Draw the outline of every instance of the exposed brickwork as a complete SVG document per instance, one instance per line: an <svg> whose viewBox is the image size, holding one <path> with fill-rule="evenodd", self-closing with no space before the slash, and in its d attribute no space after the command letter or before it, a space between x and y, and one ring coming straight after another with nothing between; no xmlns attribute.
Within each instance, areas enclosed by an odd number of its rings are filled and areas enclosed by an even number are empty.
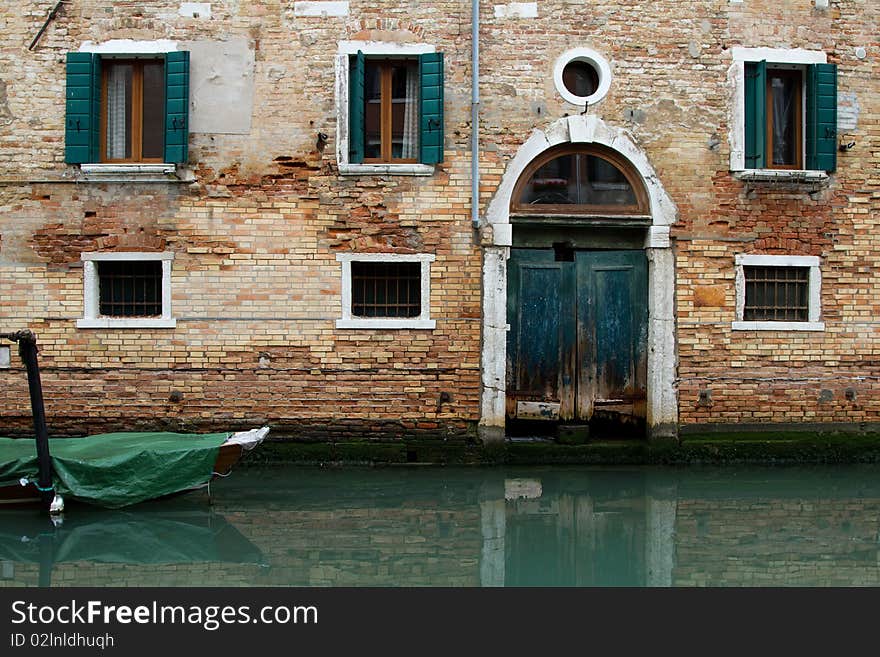
<svg viewBox="0 0 880 657"><path fill-rule="evenodd" d="M470 223L470 4L465 2L352 2L349 17L295 17L292 2L213 3L210 21L181 17L177 1L150 2L96 2L66 4L32 52L27 47L45 17L45 5L34 3L0 9L0 282L0 325L6 330L31 326L43 345L44 383L53 432L68 433L149 425L208 428L269 423L288 432L330 436L359 427L368 434L381 426L438 434L462 433L480 418L481 248ZM533 131L579 109L563 102L552 85L553 63L567 49L588 45L611 61L614 77L608 97L587 111L631 133L679 210L672 234L675 252L680 422L856 422L880 420L880 372L876 319L880 286L874 274L879 193L878 63L880 6L843 0L820 12L809 0L732 4L725 2L582 3L571 0L545 0L534 19L495 19L491 3L482 2L482 202L489 203L512 157ZM191 134L192 183L71 183L77 168L64 165L64 55L87 41L172 39L182 44L244 38L256 56L251 134ZM839 139L856 142L826 185L785 187L737 181L729 171L732 90L727 77L734 46L821 49L839 66L839 91L859 107L858 123ZM446 160L431 177L339 176L336 155L335 55L337 42L351 38L431 44L446 53ZM173 330L76 330L75 320L83 316L80 253L97 250L173 250L173 308L179 325ZM433 253L431 311L437 330L340 331L340 252ZM822 261L822 317L827 329L820 333L735 331L734 255L740 253L817 255ZM0 393L0 429L26 430L28 414L22 372L14 366ZM699 390L712 389L711 405L698 404ZM315 143L318 131L330 136L324 147ZM183 393L182 402L167 401L174 389ZM442 392L451 392L452 402L437 405Z"/></svg>

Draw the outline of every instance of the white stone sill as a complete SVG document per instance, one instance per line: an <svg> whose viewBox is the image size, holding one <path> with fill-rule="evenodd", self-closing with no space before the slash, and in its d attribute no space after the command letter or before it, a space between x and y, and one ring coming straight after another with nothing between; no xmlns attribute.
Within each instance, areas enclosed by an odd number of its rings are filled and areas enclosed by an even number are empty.
<svg viewBox="0 0 880 657"><path fill-rule="evenodd" d="M177 320L173 318L120 318L101 317L97 318L85 318L77 320L77 328L84 329L131 329L176 328Z"/></svg>
<svg viewBox="0 0 880 657"><path fill-rule="evenodd" d="M807 170L775 169L748 169L731 171L735 178L745 181L762 182L789 182L796 183L800 182L811 183L820 183L828 180L829 176L825 171Z"/></svg>
<svg viewBox="0 0 880 657"><path fill-rule="evenodd" d="M338 319L336 322L336 328L341 329L434 329L436 326L436 320L426 320L378 319Z"/></svg>
<svg viewBox="0 0 880 657"><path fill-rule="evenodd" d="M732 329L736 331L809 331L816 332L825 330L825 326L824 322L791 322L769 321L737 321L732 323Z"/></svg>
<svg viewBox="0 0 880 657"><path fill-rule="evenodd" d="M360 175L381 175L385 174L390 175L413 176L430 176L434 174L435 170L435 165L417 164L339 164L339 174L347 176Z"/></svg>
<svg viewBox="0 0 880 657"><path fill-rule="evenodd" d="M175 172L175 165L166 163L140 163L122 164L92 163L92 164L80 164L81 171L85 174L134 174L138 173L153 174L166 174Z"/></svg>
<svg viewBox="0 0 880 657"><path fill-rule="evenodd" d="M176 165L172 163L138 164L117 164L95 163L79 165L82 176L77 182L95 182L99 183L114 182L157 183L168 183L193 182L195 178L191 170L184 169L178 170Z"/></svg>

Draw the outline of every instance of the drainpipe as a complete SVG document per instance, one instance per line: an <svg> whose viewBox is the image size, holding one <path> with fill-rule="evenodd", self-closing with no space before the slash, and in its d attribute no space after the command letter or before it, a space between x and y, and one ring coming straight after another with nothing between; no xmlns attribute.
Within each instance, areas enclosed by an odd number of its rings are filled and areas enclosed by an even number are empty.
<svg viewBox="0 0 880 657"><path fill-rule="evenodd" d="M472 188L472 203L471 214L472 226L475 230L480 228L479 207L479 78L479 8L480 0L471 0L472 4L472 106L471 111L472 131L471 138L472 162L471 166Z"/></svg>

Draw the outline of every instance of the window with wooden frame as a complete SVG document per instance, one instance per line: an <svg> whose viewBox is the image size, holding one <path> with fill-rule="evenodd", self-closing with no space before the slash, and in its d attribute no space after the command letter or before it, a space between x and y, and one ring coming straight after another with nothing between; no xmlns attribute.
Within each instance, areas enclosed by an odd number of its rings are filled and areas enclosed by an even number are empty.
<svg viewBox="0 0 880 657"><path fill-rule="evenodd" d="M164 162L164 123L165 85L164 60L141 60L106 60L102 68L101 123L101 161L106 162Z"/></svg>
<svg viewBox="0 0 880 657"><path fill-rule="evenodd" d="M548 151L529 165L522 174L514 189L511 212L515 215L553 214L576 215L629 215L635 218L650 218L648 195L640 178L629 163L617 153L598 145L574 145L568 144Z"/></svg>
<svg viewBox="0 0 880 657"><path fill-rule="evenodd" d="M148 55L113 55L84 52L68 53L66 72L66 107L65 162L73 164L118 163L184 163L188 161L189 51L175 51Z"/></svg>
<svg viewBox="0 0 880 657"><path fill-rule="evenodd" d="M413 163L418 162L419 146L419 124L418 62L413 60L367 60L364 65L364 163L385 163L390 162Z"/></svg>
<svg viewBox="0 0 880 657"><path fill-rule="evenodd" d="M766 160L770 168L780 168L799 169L803 168L802 117L803 112L802 97L802 74L801 70L769 69L766 76Z"/></svg>
<svg viewBox="0 0 880 657"><path fill-rule="evenodd" d="M394 56L367 55L360 51L348 57L348 161L342 164L435 164L442 161L444 136L443 113L443 54L434 52L410 56Z"/></svg>
<svg viewBox="0 0 880 657"><path fill-rule="evenodd" d="M744 62L745 96L745 169L819 170L831 172L836 169L837 78L836 65L819 63L806 65L759 62Z"/></svg>

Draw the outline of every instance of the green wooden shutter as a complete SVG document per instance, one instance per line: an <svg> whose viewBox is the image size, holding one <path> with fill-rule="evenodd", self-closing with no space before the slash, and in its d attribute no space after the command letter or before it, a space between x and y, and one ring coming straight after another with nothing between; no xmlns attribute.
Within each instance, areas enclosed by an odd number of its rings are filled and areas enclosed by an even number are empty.
<svg viewBox="0 0 880 657"><path fill-rule="evenodd" d="M165 149L164 161L168 163L186 163L188 159L189 128L188 123L189 95L189 51L184 51L166 52L165 59Z"/></svg>
<svg viewBox="0 0 880 657"><path fill-rule="evenodd" d="M350 67L349 96L349 162L356 164L362 163L364 159L365 123L364 83L365 75L365 58L363 52L359 51L351 58Z"/></svg>
<svg viewBox="0 0 880 657"><path fill-rule="evenodd" d="M420 55L420 162L427 164L435 164L443 161L444 135L444 88L443 53L429 53Z"/></svg>
<svg viewBox="0 0 880 657"><path fill-rule="evenodd" d="M766 167L766 61L745 63L745 162L745 169L760 169Z"/></svg>
<svg viewBox="0 0 880 657"><path fill-rule="evenodd" d="M66 67L66 112L65 135L65 163L90 163L99 161L100 99L100 57L94 53L72 52L67 54Z"/></svg>
<svg viewBox="0 0 880 657"><path fill-rule="evenodd" d="M833 64L815 64L807 66L806 102L806 169L835 172L837 153L837 66Z"/></svg>

